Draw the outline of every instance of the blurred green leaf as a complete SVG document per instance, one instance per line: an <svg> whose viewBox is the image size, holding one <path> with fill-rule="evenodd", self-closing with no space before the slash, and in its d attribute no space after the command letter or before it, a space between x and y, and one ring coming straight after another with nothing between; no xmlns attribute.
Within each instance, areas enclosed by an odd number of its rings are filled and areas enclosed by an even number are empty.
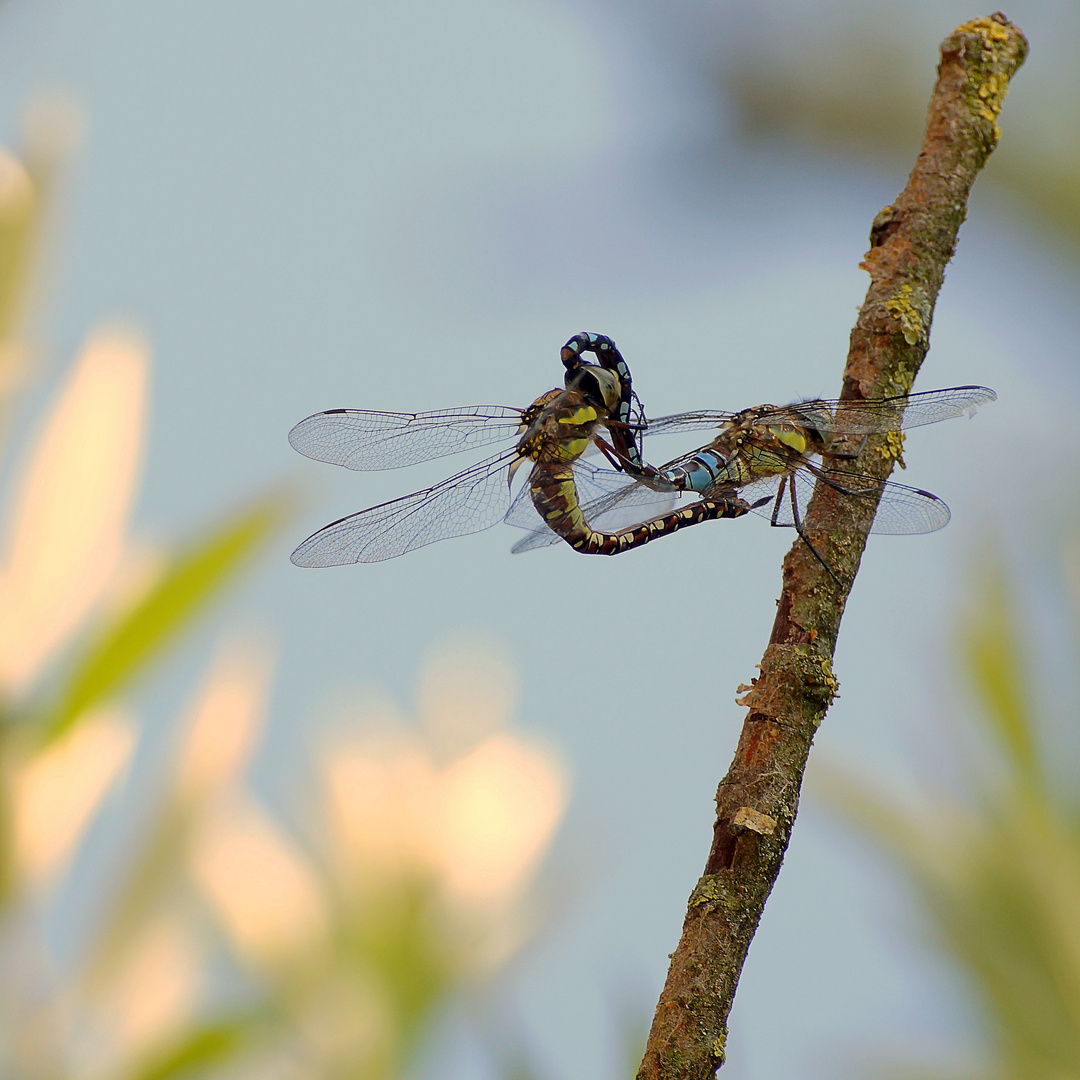
<svg viewBox="0 0 1080 1080"><path fill-rule="evenodd" d="M0 151L0 341L8 341L14 334L20 322L30 278L30 267L36 247L41 208L40 194L33 180L20 161Z"/></svg>
<svg viewBox="0 0 1080 1080"><path fill-rule="evenodd" d="M355 912L346 928L346 947L349 953L363 967L376 973L393 1007L406 1058L412 1053L426 1025L460 975L456 967L455 942L447 940L437 913L438 898L429 882L417 879L403 881L383 895L369 897L360 910Z"/></svg>
<svg viewBox="0 0 1080 1080"><path fill-rule="evenodd" d="M124 1080L166 1080L223 1063L243 1048L261 1014L253 1013L217 1023L190 1029L173 1044L159 1051L125 1076Z"/></svg>
<svg viewBox="0 0 1080 1080"><path fill-rule="evenodd" d="M905 6L904 19L897 21L895 6L881 0L864 0L859 4L829 4L814 0L795 11L780 3L762 5L763 19L747 21L738 44L720 65L716 80L747 136L781 139L879 168L906 169L920 142L933 75L930 59L942 37L953 28L941 17L940 6L920 0ZM1007 196L1006 206L1042 228L1043 236L1055 245L1068 244L1074 256L1080 249L1080 84L1074 59L1080 34L1077 4L1046 5L1039 18L1042 40L1033 39L1039 62L1023 73L1020 93L1010 89L1002 124L1005 135L987 167L980 185L996 186ZM1031 13L1010 12L1026 23ZM1049 43L1047 29L1058 40Z"/></svg>
<svg viewBox="0 0 1080 1080"><path fill-rule="evenodd" d="M1016 627L1017 617L1006 585L1004 572L998 560L981 560L980 564L992 567L985 575L975 611L963 628L961 640L972 688L978 696L1009 766L1026 782L1037 786L1041 781L1041 769L1026 688L1031 685L1020 642L1021 636Z"/></svg>
<svg viewBox="0 0 1080 1080"><path fill-rule="evenodd" d="M192 821L191 807L170 800L151 821L137 848L129 857L118 877L115 889L85 958L83 980L92 991L99 991L130 956L130 950L141 929L166 902L170 892L174 891L185 864L185 852Z"/></svg>
<svg viewBox="0 0 1080 1080"><path fill-rule="evenodd" d="M916 805L904 806L885 797L864 778L832 774L825 779L831 801L901 868L916 890L938 947L954 961L976 994L985 1016L981 1071L974 1073L945 1069L889 1069L887 1075L924 1078L992 1075L998 1080L1064 1080L1080 1076L1080 823L1070 784L1064 792L1048 781L1036 738L1039 715L1025 693L1027 666L1019 652L1024 636L1005 570L995 561L979 559L980 575L974 612L959 634L970 683L981 703L975 736L1004 751L1007 773L976 773L967 788L926 793Z"/></svg>
<svg viewBox="0 0 1080 1080"><path fill-rule="evenodd" d="M264 499L177 554L155 586L148 593L101 628L80 659L57 704L32 722L46 742L66 732L86 710L115 694L140 675L249 560L258 546L287 517L288 501L279 493Z"/></svg>

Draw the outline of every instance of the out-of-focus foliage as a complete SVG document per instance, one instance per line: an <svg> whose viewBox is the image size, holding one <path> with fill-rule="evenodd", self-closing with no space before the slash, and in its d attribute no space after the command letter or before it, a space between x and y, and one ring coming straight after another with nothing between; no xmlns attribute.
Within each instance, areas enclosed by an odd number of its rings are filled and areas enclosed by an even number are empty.
<svg viewBox="0 0 1080 1080"><path fill-rule="evenodd" d="M78 139L80 124L76 109L68 102L43 100L30 110L25 124L23 152L17 156L0 147L0 444L2 448L10 413L20 391L31 381L37 352L33 322L46 256L53 209L67 160Z"/></svg>
<svg viewBox="0 0 1080 1080"><path fill-rule="evenodd" d="M254 552L285 511L281 497L265 500L177 554L149 554L130 539L130 514L141 464L149 355L145 342L128 332L94 332L68 372L18 469L4 517L4 548L0 556L0 878L0 1071L14 1077L93 1075L96 1062L109 1059L108 1041L92 1031L98 997L79 1006L79 976L56 972L44 927L90 826L110 792L117 790L136 749L137 725L117 699L157 660ZM56 139L52 116L41 114L31 132L28 160L0 151L0 414L7 417L35 373L31 329L36 283L64 139ZM144 967L128 987L132 1004L111 1016L110 1027L131 1045L168 1015L182 994L189 957L178 927L160 921L154 933L132 944L144 928L134 924L112 943L111 960L143 956ZM221 1026L186 1031L179 1044L158 1050L157 1075L222 1053L230 1040ZM165 964L166 993L154 995L157 963ZM116 1002L130 967L100 1000Z"/></svg>
<svg viewBox="0 0 1080 1080"><path fill-rule="evenodd" d="M269 1051L279 1060L305 1061L319 1076L398 1077L443 1004L466 985L493 975L529 934L531 923L525 888L563 813L564 788L558 764L540 747L506 730L509 676L492 657L458 650L438 656L423 673L422 728L406 725L382 708L362 709L349 720L364 732L331 739L316 756L313 781L319 794L294 840L248 794L237 788L221 793L190 837L189 856L195 883L217 918L238 964L262 982L275 1023ZM457 731L448 743L446 721Z"/></svg>
<svg viewBox="0 0 1080 1080"><path fill-rule="evenodd" d="M747 133L793 139L821 150L908 167L919 146L934 72L929 61L937 44L953 29L939 5L916 2L899 7L877 0L856 4L837 4L816 0L808 5L755 5L739 28L738 43L718 70L718 79ZM1080 9L1074 3L1044 6L1032 58L1025 66L1019 93L1010 89L1002 121L1009 133L995 152L981 183L997 184L1021 213L1040 222L1073 247L1080 247L1080 83L1075 58L1080 45ZM973 18L990 12L973 9L959 18ZM1034 31L1019 18L1022 30Z"/></svg>
<svg viewBox="0 0 1080 1080"><path fill-rule="evenodd" d="M176 553L147 592L101 625L87 646L74 671L67 677L62 696L54 708L29 722L39 726L43 738L50 740L64 733L80 716L135 678L202 606L215 595L284 515L284 499L273 495Z"/></svg>
<svg viewBox="0 0 1080 1080"><path fill-rule="evenodd" d="M282 494L263 497L186 546L153 551L132 541L130 523L142 456L150 352L140 337L117 329L93 332L62 383L15 473L0 564L0 1072L14 1080L153 1079L199 1073L391 1080L401 1075L449 999L494 974L528 935L535 920L526 889L564 811L565 788L559 764L545 748L509 731L514 679L498 659L477 650L443 652L422 673L418 724L386 723L385 711L350 717L349 733L318 749L309 781L313 795L288 828L262 805L245 776L261 742L272 664L264 647L226 643L177 727L173 752L136 808L140 820L102 895L77 903L87 933L75 958L55 957L50 924L59 906L71 921L71 889L91 829L110 796L119 798L143 733L127 701L130 692L220 594L289 510ZM25 329L50 189L38 171L0 152L0 407L8 411L33 372Z"/></svg>
<svg viewBox="0 0 1080 1080"><path fill-rule="evenodd" d="M970 684L979 703L976 744L965 757L984 764L971 767L964 785L928 795L919 807L891 805L852 780L834 782L833 792L846 815L894 857L914 886L940 947L966 976L984 1013L985 1050L980 1068L968 1074L1010 1080L1062 1080L1080 1075L1080 803L1076 796L1080 762L1064 763L1059 753L1052 764L1045 748L1048 725L1039 718L1049 694L1040 694L1024 646L1029 637L1017 613L1005 571L991 559L981 563L975 604L959 638ZM922 1077L956 1075L924 1068L913 1074Z"/></svg>

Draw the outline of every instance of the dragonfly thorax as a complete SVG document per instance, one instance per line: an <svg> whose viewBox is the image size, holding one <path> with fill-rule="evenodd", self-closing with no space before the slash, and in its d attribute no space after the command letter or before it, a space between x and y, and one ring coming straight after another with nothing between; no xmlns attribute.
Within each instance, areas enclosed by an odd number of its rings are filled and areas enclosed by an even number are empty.
<svg viewBox="0 0 1080 1080"><path fill-rule="evenodd" d="M584 453L598 425L606 419L606 411L595 406L584 393L576 390L564 390L549 398L544 406L518 442L518 453L534 461L550 461L573 462Z"/></svg>

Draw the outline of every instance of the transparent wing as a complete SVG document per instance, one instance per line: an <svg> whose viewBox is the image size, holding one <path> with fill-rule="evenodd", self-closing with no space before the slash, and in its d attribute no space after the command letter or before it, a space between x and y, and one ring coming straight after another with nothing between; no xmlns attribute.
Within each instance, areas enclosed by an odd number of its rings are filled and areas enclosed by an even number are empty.
<svg viewBox="0 0 1080 1080"><path fill-rule="evenodd" d="M773 412L761 414L759 422L764 424L784 420L823 431L852 434L869 434L912 428L956 417L973 415L981 405L997 400L995 392L989 388L977 386L961 386L882 399L859 401L817 399L774 408ZM705 411L677 414L650 420L647 429L651 435L683 430L709 429L719 427L740 415L732 412Z"/></svg>
<svg viewBox="0 0 1080 1080"><path fill-rule="evenodd" d="M361 471L374 471L401 467L516 437L523 410L500 406L469 406L461 408L411 414L362 410L338 409L317 413L301 421L289 433L290 445L307 457Z"/></svg>
<svg viewBox="0 0 1080 1080"><path fill-rule="evenodd" d="M592 528L603 531L619 531L669 511L674 505L679 493L671 491L656 491L614 470L599 468L578 460L574 472L578 499L586 519ZM513 546L512 553L518 553L558 543L562 538L546 526L533 506L527 484L518 495L506 518L509 524L530 530L529 534Z"/></svg>
<svg viewBox="0 0 1080 1080"><path fill-rule="evenodd" d="M950 521L951 513L946 503L931 493L899 484L841 470L819 469L824 479L837 490L839 497L834 511L817 517L817 523L826 528L852 523L851 512L857 513L860 505L869 509L877 498L877 512L870 532L880 534L909 535L933 532L943 528ZM752 503L769 494L774 497L754 511L771 520L775 509L777 525L790 526L794 525L789 494L785 490L777 506L776 494L780 477L773 477L744 487L739 492L741 497ZM816 483L815 478L807 469L796 471L792 477L801 518L805 513Z"/></svg>
<svg viewBox="0 0 1080 1080"><path fill-rule="evenodd" d="M480 463L432 487L365 510L325 526L306 540L292 553L291 561L298 566L319 567L378 561L397 557L416 548L447 538L478 532L495 524L504 516L510 503L507 469L517 457L516 448Z"/></svg>
<svg viewBox="0 0 1080 1080"><path fill-rule="evenodd" d="M868 434L907 429L961 416L971 416L983 405L996 400L996 393L989 388L978 386L961 386L897 397L866 401L820 400L798 403L777 410L778 416L792 416L798 422L822 431L856 434Z"/></svg>
<svg viewBox="0 0 1080 1080"><path fill-rule="evenodd" d="M648 420L645 432L650 435L665 434L678 431L702 430L717 428L733 419L737 414L731 412L713 411L698 411L670 415Z"/></svg>

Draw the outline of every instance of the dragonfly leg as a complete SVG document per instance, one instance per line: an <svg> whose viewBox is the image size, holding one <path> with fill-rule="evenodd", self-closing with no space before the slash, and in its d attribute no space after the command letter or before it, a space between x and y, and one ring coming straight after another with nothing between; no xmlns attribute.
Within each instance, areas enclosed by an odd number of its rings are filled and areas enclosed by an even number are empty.
<svg viewBox="0 0 1080 1080"><path fill-rule="evenodd" d="M789 482L789 477L783 476L780 481L775 498L769 524L773 527L789 527L779 522L778 518L786 487Z"/></svg>
<svg viewBox="0 0 1080 1080"><path fill-rule="evenodd" d="M621 453L601 436L593 434L593 442L613 467L619 471L624 472L641 480L648 486L653 487L657 490L672 490L672 485L665 481L661 481L658 470L648 465L637 466Z"/></svg>
<svg viewBox="0 0 1080 1080"><path fill-rule="evenodd" d="M818 479L837 492L844 495L854 497L859 497L866 494L866 490L860 491L850 489L843 487L821 470L809 464L806 469Z"/></svg>
<svg viewBox="0 0 1080 1080"><path fill-rule="evenodd" d="M800 538L806 545L814 556L836 581L841 584L838 578L807 536L802 526L801 518L798 507L796 487L790 476L783 476L780 481L776 495L773 499L773 506L770 518L770 524L774 527L794 527ZM791 524L781 523L778 519L786 492L788 494L792 508L793 520Z"/></svg>
<svg viewBox="0 0 1080 1080"><path fill-rule="evenodd" d="M853 451L821 451L821 456L838 460L853 460L858 458L861 454L867 442L868 436L864 434L861 439L857 450Z"/></svg>
<svg viewBox="0 0 1080 1080"><path fill-rule="evenodd" d="M824 558L816 548L807 535L803 527L799 511L797 494L795 485L789 478L785 477L788 482L788 489L790 497L794 525L800 538L804 542L815 558L835 581L837 585L843 588L843 584Z"/></svg>
<svg viewBox="0 0 1080 1080"><path fill-rule="evenodd" d="M635 478L654 490L661 491L675 490L675 486L668 480L662 477L658 469L643 462L639 457L636 463L617 448L608 443L600 435L593 435L593 441L612 465L618 470ZM635 445L632 432L628 432L627 437L621 440L620 445ZM613 427L626 427L608 420L609 431ZM619 441L613 434L613 441Z"/></svg>
<svg viewBox="0 0 1080 1080"><path fill-rule="evenodd" d="M594 435L593 442L603 455L614 468L620 471L624 471L617 452L602 436Z"/></svg>

